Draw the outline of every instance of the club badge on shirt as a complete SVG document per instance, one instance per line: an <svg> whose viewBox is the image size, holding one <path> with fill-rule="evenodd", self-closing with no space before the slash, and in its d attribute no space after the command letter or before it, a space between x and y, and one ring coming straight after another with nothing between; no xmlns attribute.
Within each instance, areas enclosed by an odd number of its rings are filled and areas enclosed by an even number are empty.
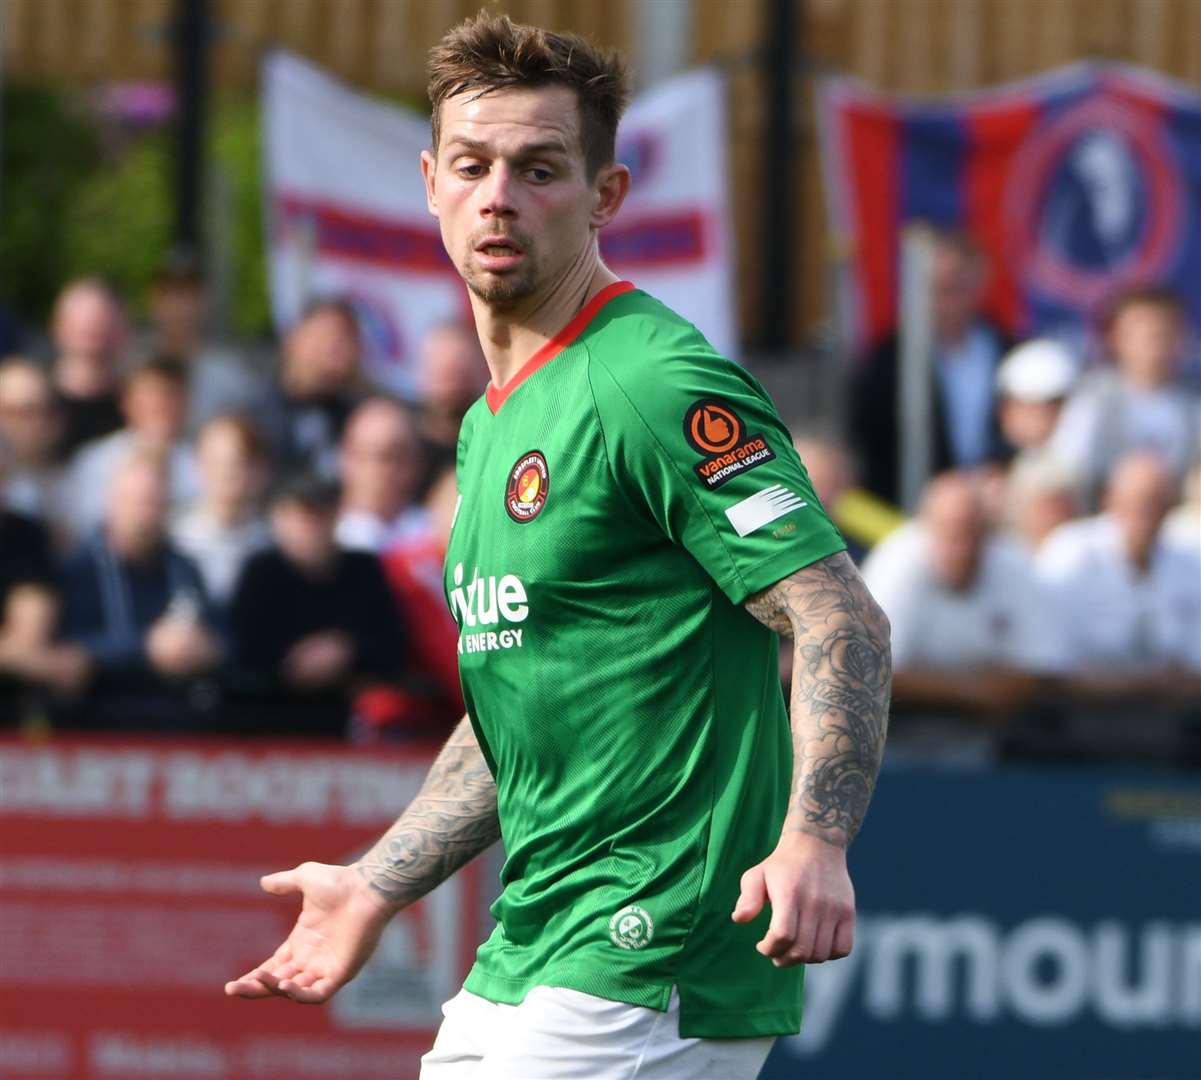
<svg viewBox="0 0 1201 1080"><path fill-rule="evenodd" d="M549 485L549 470L545 456L541 451L531 450L521 455L509 471L505 500L506 511L515 522L523 524L533 520L541 511L546 501Z"/></svg>
<svg viewBox="0 0 1201 1080"><path fill-rule="evenodd" d="M705 459L693 468L697 476L708 490L716 490L735 477L776 458L761 434L747 435L745 425L737 413L728 403L715 399L702 399L693 403L686 411L683 424L684 436L689 445Z"/></svg>

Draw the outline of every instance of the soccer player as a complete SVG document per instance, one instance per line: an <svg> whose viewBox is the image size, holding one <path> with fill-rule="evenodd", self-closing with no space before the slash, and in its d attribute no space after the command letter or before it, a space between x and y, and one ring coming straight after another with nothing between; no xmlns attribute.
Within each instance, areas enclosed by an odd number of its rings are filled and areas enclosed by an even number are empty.
<svg viewBox="0 0 1201 1080"><path fill-rule="evenodd" d="M460 667L468 713L437 759L419 796L369 853L348 868L309 863L263 879L266 891L304 899L297 926L269 961L225 987L232 995L324 1002L364 964L388 920L503 835L507 855L492 933L423 1062L423 1079L755 1077L776 1035L798 1031L803 964L844 956L851 950L855 906L844 853L862 823L882 755L890 677L888 628L814 495L785 428L756 380L714 351L693 326L603 266L596 240L627 194L630 173L614 160L615 131L627 91L619 61L584 42L483 13L452 31L431 53L432 149L421 156L430 209L469 291L492 382L465 418L458 449L459 504L449 543L445 587L459 627ZM776 672L776 632L795 637L791 730Z"/></svg>

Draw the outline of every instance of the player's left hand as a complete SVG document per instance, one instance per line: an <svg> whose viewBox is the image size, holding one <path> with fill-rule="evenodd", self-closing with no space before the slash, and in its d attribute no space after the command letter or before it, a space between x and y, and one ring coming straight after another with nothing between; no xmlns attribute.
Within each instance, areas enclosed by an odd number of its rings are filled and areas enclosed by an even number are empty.
<svg viewBox="0 0 1201 1080"><path fill-rule="evenodd" d="M854 893L846 864L845 849L805 833L786 833L768 858L745 872L741 879L741 893L731 916L736 923L748 923L758 916L767 902L772 907L768 932L755 949L770 959L777 968L802 963L818 963L847 956L852 950L855 915Z"/></svg>

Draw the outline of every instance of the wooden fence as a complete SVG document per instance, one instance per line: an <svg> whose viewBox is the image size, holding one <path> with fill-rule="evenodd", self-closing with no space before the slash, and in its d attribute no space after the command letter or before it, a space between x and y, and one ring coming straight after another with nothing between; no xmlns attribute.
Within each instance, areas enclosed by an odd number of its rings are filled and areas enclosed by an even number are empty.
<svg viewBox="0 0 1201 1080"><path fill-rule="evenodd" d="M764 34L767 0L696 0L687 7L693 63L722 63L731 75L730 165L739 260L737 279L744 326L751 340L759 334L761 203L760 169L765 138L794 138L799 158L796 194L796 334L813 331L829 308L825 288L832 251L827 235L817 159L810 76L825 71L850 72L886 90L934 95L1005 82L1091 56L1127 60L1201 86L1201 0L796 0L799 108L792 133L774 133L763 105L764 86L757 59ZM308 56L356 86L421 99L425 50L451 25L480 7L478 0L216 0L215 79L222 86L253 88L258 57L264 49L279 45ZM5 77L86 84L113 79L161 79L169 74L168 26L173 0L0 0L2 60ZM638 45L639 3L687 3L683 0L509 0L499 6L520 20L579 32L633 54Z"/></svg>

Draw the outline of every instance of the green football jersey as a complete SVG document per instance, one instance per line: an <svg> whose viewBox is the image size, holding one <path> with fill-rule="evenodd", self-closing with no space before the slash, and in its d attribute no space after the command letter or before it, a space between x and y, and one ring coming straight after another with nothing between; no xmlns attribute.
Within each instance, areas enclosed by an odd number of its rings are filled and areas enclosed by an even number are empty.
<svg viewBox="0 0 1201 1080"><path fill-rule="evenodd" d="M778 673L778 639L741 606L748 595L845 546L817 500L777 413L759 384L742 367L718 356L695 328L626 281L603 290L501 390L492 387L465 417L458 448L458 503L447 555L446 590L459 630L460 670L468 712L495 781L506 858L494 932L479 952L465 987L494 1002L517 1003L536 985L565 987L609 999L665 1010L673 984L680 990L680 1036L745 1037L795 1032L799 1027L802 969L778 969L754 950L770 919L766 911L751 925L731 922L742 873L768 855L778 839L791 785L791 739Z"/></svg>

